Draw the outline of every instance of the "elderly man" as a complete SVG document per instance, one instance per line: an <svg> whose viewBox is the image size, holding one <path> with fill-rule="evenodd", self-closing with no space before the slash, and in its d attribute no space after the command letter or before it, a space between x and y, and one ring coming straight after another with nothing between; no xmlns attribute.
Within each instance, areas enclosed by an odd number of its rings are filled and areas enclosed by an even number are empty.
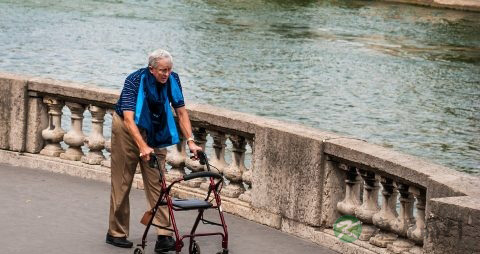
<svg viewBox="0 0 480 254"><path fill-rule="evenodd" d="M165 166L166 151L165 147L178 143L179 139L175 124L171 107L172 106L176 112L181 133L187 138L188 147L195 157L201 148L196 145L192 137L191 123L185 107L179 75L172 71L173 62L172 57L166 50L158 49L148 55L148 68L142 68L129 75L126 79L113 116L111 149L111 189L109 227L106 238L106 242L115 246L126 248L132 247L133 243L128 241L130 209L129 204L129 195L137 165L140 162L145 191L150 207L155 205L160 193L160 175L157 169L148 167L148 161L152 153L157 154L161 160L160 164L163 170ZM157 228L158 237L155 247L155 252L163 252L174 250L175 241L172 237L172 232L161 228ZM167 208L163 206L158 210L155 220L156 224L167 228L171 228Z"/></svg>

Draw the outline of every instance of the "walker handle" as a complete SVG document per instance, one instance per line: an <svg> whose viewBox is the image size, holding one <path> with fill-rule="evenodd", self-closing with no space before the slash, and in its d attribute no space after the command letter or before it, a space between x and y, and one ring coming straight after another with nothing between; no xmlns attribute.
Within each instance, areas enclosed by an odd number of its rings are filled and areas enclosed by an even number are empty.
<svg viewBox="0 0 480 254"><path fill-rule="evenodd" d="M208 163L208 160L206 154L204 152L200 150L201 151L197 151L197 155L199 159L199 163L202 165L204 165Z"/></svg>
<svg viewBox="0 0 480 254"><path fill-rule="evenodd" d="M160 169L159 166L159 160L156 154L155 153L151 153L150 156L150 160L148 162L149 167L152 168Z"/></svg>
<svg viewBox="0 0 480 254"><path fill-rule="evenodd" d="M187 181L195 178L206 177L211 177L224 180L223 179L223 175L222 177L220 174L208 171L204 171L200 172L197 172L189 174L185 174L183 177L183 180Z"/></svg>

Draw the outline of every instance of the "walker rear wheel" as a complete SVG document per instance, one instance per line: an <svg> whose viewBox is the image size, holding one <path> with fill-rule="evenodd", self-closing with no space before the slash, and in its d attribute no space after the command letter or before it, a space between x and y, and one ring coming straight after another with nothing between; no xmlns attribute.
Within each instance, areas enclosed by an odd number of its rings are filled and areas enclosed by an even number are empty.
<svg viewBox="0 0 480 254"><path fill-rule="evenodd" d="M136 248L133 253L136 254L145 254L144 250L141 248Z"/></svg>

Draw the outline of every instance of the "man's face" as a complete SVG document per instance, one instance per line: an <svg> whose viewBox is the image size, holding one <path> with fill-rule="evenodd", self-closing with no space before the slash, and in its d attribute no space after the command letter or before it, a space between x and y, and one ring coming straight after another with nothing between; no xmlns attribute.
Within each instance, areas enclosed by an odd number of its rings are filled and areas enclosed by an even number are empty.
<svg viewBox="0 0 480 254"><path fill-rule="evenodd" d="M172 70L172 65L171 61L167 58L164 58L157 61L157 65L156 68L150 66L149 69L152 74L156 79L159 83L164 84L166 83L170 74Z"/></svg>

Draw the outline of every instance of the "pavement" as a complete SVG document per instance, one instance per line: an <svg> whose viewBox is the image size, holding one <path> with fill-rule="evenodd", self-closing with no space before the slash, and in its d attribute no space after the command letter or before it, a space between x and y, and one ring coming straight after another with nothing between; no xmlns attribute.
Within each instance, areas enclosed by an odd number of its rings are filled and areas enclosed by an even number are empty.
<svg viewBox="0 0 480 254"><path fill-rule="evenodd" d="M110 185L106 183L60 174L38 169L31 169L0 164L0 253L83 253L113 253L117 254L132 253L134 249L123 249L112 246L105 243L105 236L107 228L109 207ZM229 233L229 254L275 253L290 254L296 253L329 254L338 253L324 247L233 215L225 214ZM130 196L131 214L129 239L136 244L140 243L144 227L139 221L147 207L145 195L142 190L132 189ZM215 253L221 249L221 238L217 236L197 238L202 254ZM186 234L191 227L197 211L174 213L181 233ZM156 238L154 230L149 231L146 253L154 253L153 247ZM205 232L219 231L219 228L201 225L197 231ZM208 213L207 219L215 220L219 216L212 211ZM184 247L182 253L188 253L188 247Z"/></svg>

